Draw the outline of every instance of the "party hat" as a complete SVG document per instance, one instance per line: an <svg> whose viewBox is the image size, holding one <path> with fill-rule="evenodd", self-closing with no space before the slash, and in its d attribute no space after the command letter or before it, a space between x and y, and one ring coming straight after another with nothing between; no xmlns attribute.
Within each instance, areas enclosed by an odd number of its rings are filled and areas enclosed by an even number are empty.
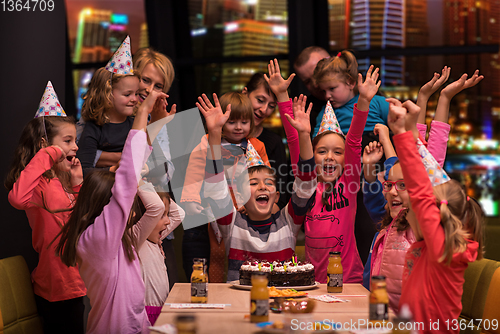
<svg viewBox="0 0 500 334"><path fill-rule="evenodd" d="M326 131L330 131L344 135L341 129L335 114L332 107L330 103L330 101L328 101L326 106L320 127L320 128L317 134L318 135Z"/></svg>
<svg viewBox="0 0 500 334"><path fill-rule="evenodd" d="M67 116L59 101L51 82L49 80L48 82L41 100L39 104L39 107L35 115L35 118L43 116Z"/></svg>
<svg viewBox="0 0 500 334"><path fill-rule="evenodd" d="M450 181L450 178L442 167L440 166L432 155L420 140L421 139L417 139L417 145L418 151L421 157L432 185L432 186L436 186L444 183Z"/></svg>
<svg viewBox="0 0 500 334"><path fill-rule="evenodd" d="M248 141L248 143L246 153L246 164L248 168L251 167L258 166L260 165L267 166L262 159L250 141Z"/></svg>
<svg viewBox="0 0 500 334"><path fill-rule="evenodd" d="M133 74L133 67L131 51L130 46L130 38L131 37L127 36L108 63L105 68L109 71L115 74Z"/></svg>

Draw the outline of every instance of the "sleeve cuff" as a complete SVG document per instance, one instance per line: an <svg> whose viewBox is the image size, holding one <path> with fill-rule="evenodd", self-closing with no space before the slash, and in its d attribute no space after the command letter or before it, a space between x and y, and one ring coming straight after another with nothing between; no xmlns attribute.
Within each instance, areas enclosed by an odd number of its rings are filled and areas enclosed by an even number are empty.
<svg viewBox="0 0 500 334"><path fill-rule="evenodd" d="M439 129L444 129L449 131L451 130L451 126L447 123L442 122L433 120L431 123L431 128L434 127L441 128Z"/></svg>

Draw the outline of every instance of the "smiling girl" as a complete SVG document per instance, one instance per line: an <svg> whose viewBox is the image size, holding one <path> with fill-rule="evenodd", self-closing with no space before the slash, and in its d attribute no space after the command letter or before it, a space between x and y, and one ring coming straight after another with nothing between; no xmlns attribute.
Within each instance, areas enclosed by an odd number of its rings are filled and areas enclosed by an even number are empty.
<svg viewBox="0 0 500 334"><path fill-rule="evenodd" d="M36 117L25 126L16 149L11 169L4 184L9 192L8 198L11 205L17 209L25 211L32 231L32 244L39 257L38 264L31 274L38 312L43 319L44 333L83 333L83 315L84 309L83 298L86 294L86 288L77 268L68 268L55 254L55 245L62 227L68 222L71 209L74 205L83 180L81 165L75 156L78 149L76 142L76 129L74 119L65 115L63 111L63 116L48 116ZM50 101L46 96L56 96L49 81L43 101ZM51 107L62 109L58 101L53 101ZM46 106L40 102L40 109Z"/></svg>

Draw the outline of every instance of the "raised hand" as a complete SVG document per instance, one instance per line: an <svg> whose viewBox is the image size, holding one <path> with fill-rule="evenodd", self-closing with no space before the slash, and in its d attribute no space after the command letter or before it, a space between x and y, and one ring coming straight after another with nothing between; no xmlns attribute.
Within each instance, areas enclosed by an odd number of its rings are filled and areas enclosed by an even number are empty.
<svg viewBox="0 0 500 334"><path fill-rule="evenodd" d="M417 124L418 118L421 113L421 108L410 100L406 100L402 105L402 107L406 109L407 113L405 123L405 127L407 131L412 131L413 134L415 139L419 138L419 132L417 126Z"/></svg>
<svg viewBox="0 0 500 334"><path fill-rule="evenodd" d="M388 124L391 130L396 134L400 134L406 132L405 124L407 111L402 105L400 101L394 98L390 98L386 100L389 104Z"/></svg>
<svg viewBox="0 0 500 334"><path fill-rule="evenodd" d="M290 117L290 115L286 114L285 115L292 126L297 130L299 134L304 133L310 134L311 130L310 121L310 114L312 107L312 102L307 109L305 109L307 100L307 97L302 94L298 97L300 98L295 97L293 103L293 112L294 118Z"/></svg>
<svg viewBox="0 0 500 334"><path fill-rule="evenodd" d="M57 161L54 161L54 164L59 163L65 160L66 158L66 154L62 148L58 145L50 145L55 148L61 152L61 155ZM52 155L50 153L50 155L52 159Z"/></svg>
<svg viewBox="0 0 500 334"><path fill-rule="evenodd" d="M73 157L71 161L70 176L72 186L80 185L83 181L83 171L81 165L81 163L79 159L75 157Z"/></svg>
<svg viewBox="0 0 500 334"><path fill-rule="evenodd" d="M363 83L363 77L360 72L358 75L358 88L359 94L358 105L358 109L364 111L368 110L370 102L377 92L381 84L381 81L378 81L379 73L379 68L375 68L375 71L373 65L371 65L367 72L366 77Z"/></svg>
<svg viewBox="0 0 500 334"><path fill-rule="evenodd" d="M187 215L191 215L200 214L202 213L204 208L199 203L195 202L185 202L184 205L185 210Z"/></svg>
<svg viewBox="0 0 500 334"><path fill-rule="evenodd" d="M434 75L432 79L421 87L419 91L419 97L421 96L424 98L428 99L432 94L438 90L440 86L448 80L451 71L451 67L445 66L442 70L442 74L434 73Z"/></svg>
<svg viewBox="0 0 500 334"><path fill-rule="evenodd" d="M465 73L456 81L452 83L447 86L441 91L441 95L449 99L450 99L463 90L474 86L484 79L484 75L479 75L479 70L476 70L471 78L467 79L468 75Z"/></svg>
<svg viewBox="0 0 500 334"><path fill-rule="evenodd" d="M374 164L378 162L382 158L384 151L382 146L379 142L375 141L373 141L366 145L363 153L362 162L364 164Z"/></svg>
<svg viewBox="0 0 500 334"><path fill-rule="evenodd" d="M170 112L167 111L168 102L167 99L169 96L167 95L165 99L157 99L153 108L151 115L150 123L153 123L159 120L167 117L172 116L176 113L176 104L172 105ZM169 121L173 118L171 117L167 120Z"/></svg>
<svg viewBox="0 0 500 334"><path fill-rule="evenodd" d="M378 135L380 143L383 144L388 141L390 141L390 139L389 128L385 125L381 123L377 123L374 127L374 134L377 135Z"/></svg>
<svg viewBox="0 0 500 334"><path fill-rule="evenodd" d="M268 65L269 78L265 73L264 77L268 84L269 84L270 88L276 96L279 102L284 102L288 101L288 93L287 91L290 84L295 76L294 72L285 80L282 76L280 70L279 64L276 58L274 61L272 59Z"/></svg>
<svg viewBox="0 0 500 334"><path fill-rule="evenodd" d="M217 96L214 92L213 96L215 105L214 107L208 98L204 93L201 97L198 97L198 101L196 105L199 109L203 115L206 121L207 128L209 132L222 132L222 128L229 118L231 111L231 107L232 106L228 105L225 114L222 110Z"/></svg>

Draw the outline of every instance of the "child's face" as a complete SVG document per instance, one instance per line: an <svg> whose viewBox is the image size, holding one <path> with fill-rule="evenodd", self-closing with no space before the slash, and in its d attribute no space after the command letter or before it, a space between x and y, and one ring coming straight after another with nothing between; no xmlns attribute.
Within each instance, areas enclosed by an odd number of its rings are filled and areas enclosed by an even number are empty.
<svg viewBox="0 0 500 334"><path fill-rule="evenodd" d="M78 151L78 147L76 143L76 129L75 125L67 123L61 123L57 128L58 133L52 139L51 145L58 145L63 151L66 155L66 159L56 165L58 170L65 172L70 171L71 167L71 163L72 159L76 156L76 152Z"/></svg>
<svg viewBox="0 0 500 334"><path fill-rule="evenodd" d="M135 107L138 101L137 95L136 95L139 88L139 79L134 76L130 76L121 79L114 87L112 91L112 100L114 108L114 112L110 112L110 119L113 123L113 115L117 121L123 120L125 118L132 115Z"/></svg>
<svg viewBox="0 0 500 334"><path fill-rule="evenodd" d="M314 150L314 157L316 165L316 170L319 182L333 182L341 176L345 164L344 158L345 144L343 140L339 135L331 133L324 136L319 140Z"/></svg>
<svg viewBox="0 0 500 334"><path fill-rule="evenodd" d="M244 119L238 120L228 120L223 127L223 134L225 139L230 143L235 144L239 144L245 138L250 134L251 124L250 120Z"/></svg>
<svg viewBox="0 0 500 334"><path fill-rule="evenodd" d="M390 214L393 219L397 216L402 209L411 207L410 202L409 196L407 190L395 189L399 186L400 187L405 183L399 183L396 185L392 185L390 191L383 192L387 201ZM400 164L396 164L390 169L388 177L388 181L392 181L394 182L399 181L403 181L403 175L402 170Z"/></svg>
<svg viewBox="0 0 500 334"><path fill-rule="evenodd" d="M279 199L279 192L276 191L276 187L275 180L270 170L264 169L262 170L256 171L249 175L250 193L249 199L245 205L245 208L250 219L254 221L260 221L265 220L271 217L273 206Z"/></svg>
<svg viewBox="0 0 500 334"><path fill-rule="evenodd" d="M165 206L165 210L163 215L151 233L148 237L148 240L154 243L159 243L161 239L161 235L162 233L167 227L170 223L169 217L168 215L170 207L170 203L169 200L164 199L163 202Z"/></svg>
<svg viewBox="0 0 500 334"><path fill-rule="evenodd" d="M329 100L333 108L338 108L344 105L355 96L353 89L355 85L353 84L347 84L343 81L339 80L335 76L330 78L330 80L321 82L322 83L317 84L324 94L326 100Z"/></svg>
<svg viewBox="0 0 500 334"><path fill-rule="evenodd" d="M150 92L154 91L162 92L164 87L164 78L160 71L154 66L151 62L150 64L146 65L143 70L141 74L141 78L139 86L139 93L138 98L141 103L146 99Z"/></svg>
<svg viewBox="0 0 500 334"><path fill-rule="evenodd" d="M274 111L276 107L277 103L273 97L266 91L263 85L261 85L255 90L248 94L252 104L254 112L254 121L255 127L259 127L265 119L271 115Z"/></svg>

